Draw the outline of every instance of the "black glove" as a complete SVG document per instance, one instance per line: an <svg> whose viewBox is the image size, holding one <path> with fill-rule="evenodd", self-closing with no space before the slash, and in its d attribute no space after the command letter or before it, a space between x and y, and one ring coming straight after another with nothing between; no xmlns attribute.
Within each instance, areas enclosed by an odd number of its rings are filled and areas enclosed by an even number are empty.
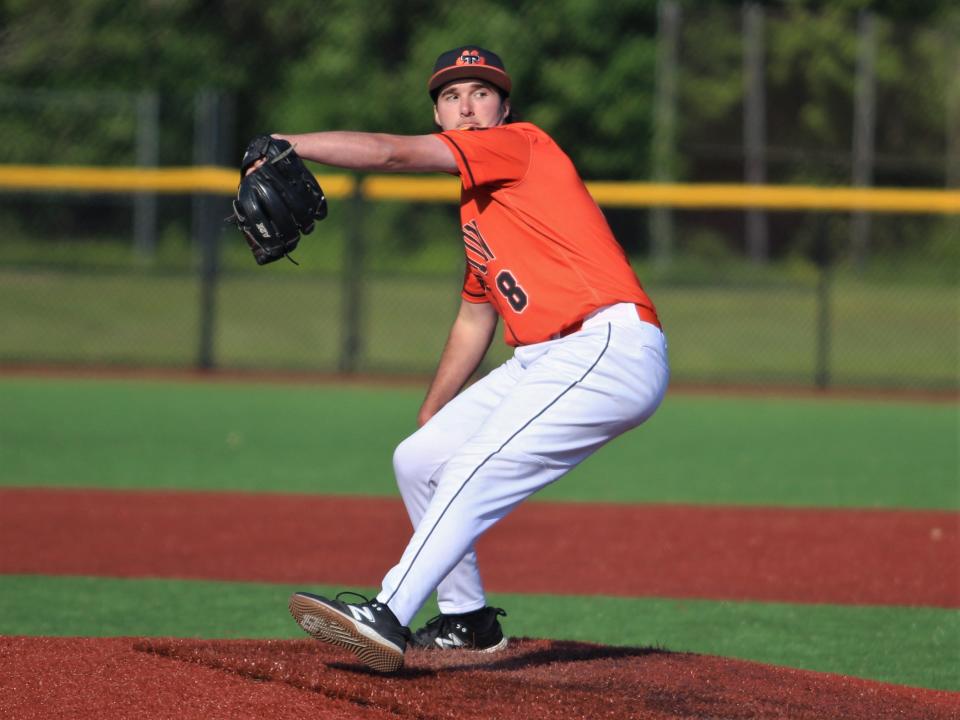
<svg viewBox="0 0 960 720"><path fill-rule="evenodd" d="M327 212L326 200L319 184L287 141L264 135L255 138L249 143L242 161L241 177L237 197L233 202L233 216L227 219L235 222L244 235L259 266L286 256L297 246L301 234L309 234L314 228L315 221L325 219ZM248 175L247 170L263 157L264 163Z"/></svg>

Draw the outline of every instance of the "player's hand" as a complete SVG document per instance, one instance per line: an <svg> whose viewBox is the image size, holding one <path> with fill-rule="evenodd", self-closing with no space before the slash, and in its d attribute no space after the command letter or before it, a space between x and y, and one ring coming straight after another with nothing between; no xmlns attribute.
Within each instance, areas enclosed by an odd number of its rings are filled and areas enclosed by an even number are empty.
<svg viewBox="0 0 960 720"><path fill-rule="evenodd" d="M261 166L263 165L266 160L265 158L260 158L262 159L257 160L249 167L245 170L244 177L248 176L255 171Z"/></svg>
<svg viewBox="0 0 960 720"><path fill-rule="evenodd" d="M253 162L250 166L245 169L244 173L244 177L248 176L255 171L260 167L266 162L267 158L264 156ZM271 137L275 139L283 139L283 137L277 134L271 134L270 138Z"/></svg>

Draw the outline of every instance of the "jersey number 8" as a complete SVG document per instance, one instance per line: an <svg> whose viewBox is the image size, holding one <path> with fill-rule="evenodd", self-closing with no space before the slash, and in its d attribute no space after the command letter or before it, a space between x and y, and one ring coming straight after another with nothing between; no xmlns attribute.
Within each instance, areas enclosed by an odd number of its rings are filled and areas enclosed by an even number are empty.
<svg viewBox="0 0 960 720"><path fill-rule="evenodd" d="M516 280L512 274L507 270L503 270L496 276L496 284L498 289L514 310L519 313L528 305L528 297L521 286L517 284Z"/></svg>

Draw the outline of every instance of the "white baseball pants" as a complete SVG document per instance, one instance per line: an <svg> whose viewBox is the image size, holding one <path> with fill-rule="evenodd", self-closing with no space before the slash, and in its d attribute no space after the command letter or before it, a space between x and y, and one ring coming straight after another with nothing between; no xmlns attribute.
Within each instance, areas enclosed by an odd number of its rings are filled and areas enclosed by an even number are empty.
<svg viewBox="0 0 960 720"><path fill-rule="evenodd" d="M481 534L529 496L564 475L605 443L649 418L661 402L668 384L669 372L665 337L657 327L639 320L634 304L618 304L599 310L585 320L581 330L563 338L518 348L511 359L459 394L395 450L394 467L399 488L415 531L398 564L387 573L377 599L388 606L406 626L436 588L441 613L460 614L484 607L486 601L473 544Z"/></svg>

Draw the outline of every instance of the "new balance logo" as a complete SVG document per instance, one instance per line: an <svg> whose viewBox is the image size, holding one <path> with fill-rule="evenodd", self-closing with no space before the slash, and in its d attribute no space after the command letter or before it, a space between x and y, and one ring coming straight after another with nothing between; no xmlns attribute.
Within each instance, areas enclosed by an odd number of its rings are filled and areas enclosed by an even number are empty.
<svg viewBox="0 0 960 720"><path fill-rule="evenodd" d="M365 621L371 623L376 623L373 611L370 607L350 605L348 607L355 620L360 621Z"/></svg>
<svg viewBox="0 0 960 720"><path fill-rule="evenodd" d="M437 637L435 641L438 646L443 649L447 649L463 647L465 646L465 642L458 636L452 632L445 638Z"/></svg>

